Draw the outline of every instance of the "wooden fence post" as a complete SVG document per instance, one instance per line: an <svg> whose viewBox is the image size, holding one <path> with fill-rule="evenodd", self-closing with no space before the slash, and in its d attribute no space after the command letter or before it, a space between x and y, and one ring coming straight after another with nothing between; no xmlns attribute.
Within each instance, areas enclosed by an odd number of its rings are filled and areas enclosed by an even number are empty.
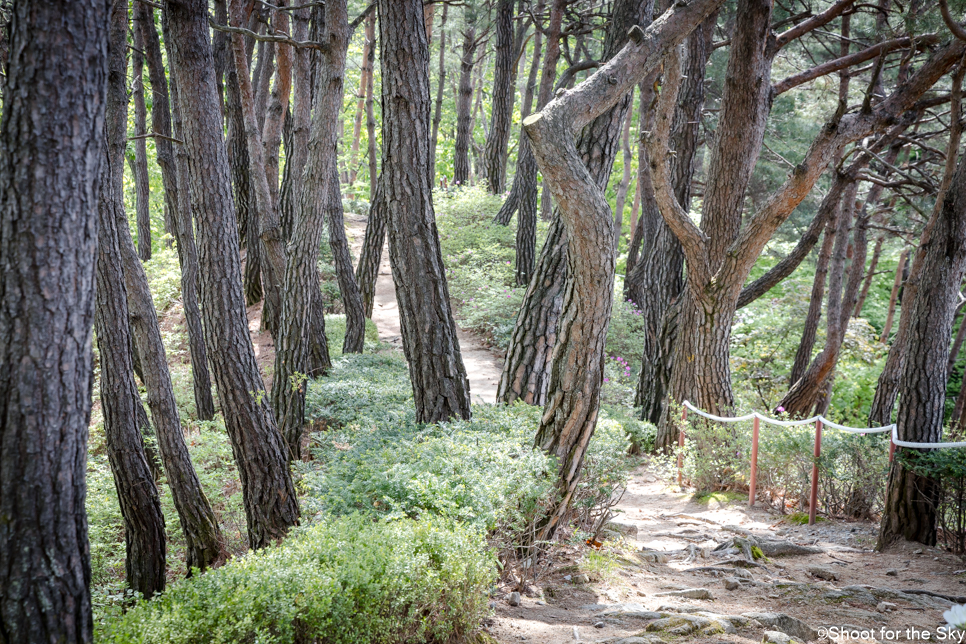
<svg viewBox="0 0 966 644"><path fill-rule="evenodd" d="M757 414L753 420L753 429L752 444L751 463L750 484L749 499L748 503L749 507L754 507L756 498L757 463L758 457L760 422Z"/></svg>
<svg viewBox="0 0 966 644"><path fill-rule="evenodd" d="M812 471L808 525L814 525L816 518L819 466L819 462L821 450L822 424L822 420L816 420L816 430L814 448L814 458Z"/></svg>
<svg viewBox="0 0 966 644"><path fill-rule="evenodd" d="M683 449L685 442L685 430L687 415L687 408L684 406L682 413L682 425L680 429L678 441L679 449L677 461L678 477L678 485L683 487Z"/></svg>

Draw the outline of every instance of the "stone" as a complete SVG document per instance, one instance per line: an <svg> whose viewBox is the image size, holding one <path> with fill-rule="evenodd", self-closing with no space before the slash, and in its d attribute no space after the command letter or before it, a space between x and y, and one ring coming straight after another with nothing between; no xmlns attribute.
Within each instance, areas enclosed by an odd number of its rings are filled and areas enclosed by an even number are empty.
<svg viewBox="0 0 966 644"><path fill-rule="evenodd" d="M880 613L885 613L889 611L889 610L893 610L897 608L897 605L893 603L881 601L876 607L876 611Z"/></svg>
<svg viewBox="0 0 966 644"><path fill-rule="evenodd" d="M828 581L836 581L837 577L833 571L828 568L820 566L809 566L807 569L808 573L818 578Z"/></svg>
<svg viewBox="0 0 966 644"><path fill-rule="evenodd" d="M765 631L763 635L762 642L765 644L791 644L797 641L785 633L778 631Z"/></svg>
<svg viewBox="0 0 966 644"><path fill-rule="evenodd" d="M521 594L518 592L511 592L508 598L508 602L510 606L520 606L521 602Z"/></svg>
<svg viewBox="0 0 966 644"><path fill-rule="evenodd" d="M744 617L755 620L765 626L769 626L790 636L798 639L803 642L817 640L818 638L818 632L803 621L799 619L783 613L750 612L741 614Z"/></svg>
<svg viewBox="0 0 966 644"><path fill-rule="evenodd" d="M650 611L640 604L626 603L609 607L599 614L602 616L637 619L657 619L668 616L666 613Z"/></svg>
<svg viewBox="0 0 966 644"><path fill-rule="evenodd" d="M669 561L665 554L655 551L649 551L645 550L637 553L639 559L644 562L650 563L665 564Z"/></svg>
<svg viewBox="0 0 966 644"><path fill-rule="evenodd" d="M734 578L726 578L722 581L726 590L731 591L738 589L741 586L738 580Z"/></svg>
<svg viewBox="0 0 966 644"><path fill-rule="evenodd" d="M582 573L573 576L572 579L573 583L578 584L586 584L590 583L590 577L586 574Z"/></svg>
<svg viewBox="0 0 966 644"><path fill-rule="evenodd" d="M894 569L888 569L885 574L888 576L897 577L898 575L898 570L893 568Z"/></svg>
<svg viewBox="0 0 966 644"><path fill-rule="evenodd" d="M613 519L607 523L605 527L626 537L637 540L638 535L638 528L636 524L618 519Z"/></svg>
<svg viewBox="0 0 966 644"><path fill-rule="evenodd" d="M698 599L713 600L714 598L710 590L703 588L691 588L693 589L675 590L655 594L656 597L668 596L679 597L684 597L690 599Z"/></svg>
<svg viewBox="0 0 966 644"><path fill-rule="evenodd" d="M738 568L734 570L734 575L739 578L748 580L750 581L754 579L754 578L751 572L745 569Z"/></svg>
<svg viewBox="0 0 966 644"><path fill-rule="evenodd" d="M605 623L603 622L596 622L594 625L595 628L601 629L605 627Z"/></svg>
<svg viewBox="0 0 966 644"><path fill-rule="evenodd" d="M680 615L662 618L648 624L645 628L645 632L665 632L668 634L678 636L684 636L711 625L712 621L705 618L688 615Z"/></svg>

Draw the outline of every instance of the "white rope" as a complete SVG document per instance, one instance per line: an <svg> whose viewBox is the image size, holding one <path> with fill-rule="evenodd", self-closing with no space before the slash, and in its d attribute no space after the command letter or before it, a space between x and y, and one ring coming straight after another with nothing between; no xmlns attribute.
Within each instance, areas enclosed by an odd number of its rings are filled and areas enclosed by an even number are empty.
<svg viewBox="0 0 966 644"><path fill-rule="evenodd" d="M770 418L755 412L747 415L735 417L723 417L710 414L696 407L688 401L684 401L682 406L701 416L717 422L731 423L748 421L757 418L763 422L784 427L799 426L821 421L824 426L855 434L869 434L891 432L892 442L897 446L916 449L966 448L966 441L958 442L949 442L929 443L902 441L898 440L897 426L893 424L885 426L872 428L854 428L838 424L820 415L807 419L795 421L784 421Z"/></svg>

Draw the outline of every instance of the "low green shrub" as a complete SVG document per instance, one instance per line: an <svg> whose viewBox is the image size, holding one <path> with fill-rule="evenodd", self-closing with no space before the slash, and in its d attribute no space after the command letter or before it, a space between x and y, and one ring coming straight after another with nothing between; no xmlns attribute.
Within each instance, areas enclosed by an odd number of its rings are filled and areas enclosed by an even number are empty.
<svg viewBox="0 0 966 644"><path fill-rule="evenodd" d="M496 576L494 563L477 531L437 519L376 522L355 514L304 529L281 544L234 559L221 568L174 583L157 599L139 604L109 628L104 640L119 643L160 644L285 643L428 643L457 641L476 628L487 608L486 592Z"/></svg>
<svg viewBox="0 0 966 644"><path fill-rule="evenodd" d="M344 314L333 314L331 315L325 315L325 331L329 346L330 357L336 357L342 355L342 348L346 331L346 318ZM366 348L370 350L375 348L379 341L378 329L372 319L366 318L365 323L365 340Z"/></svg>
<svg viewBox="0 0 966 644"><path fill-rule="evenodd" d="M898 456L908 468L921 475L931 477L939 482L939 493L935 499L938 522L938 541L949 550L959 555L966 555L966 448L942 449L918 453L900 449ZM952 432L944 435L945 441L963 441L964 437L963 433Z"/></svg>

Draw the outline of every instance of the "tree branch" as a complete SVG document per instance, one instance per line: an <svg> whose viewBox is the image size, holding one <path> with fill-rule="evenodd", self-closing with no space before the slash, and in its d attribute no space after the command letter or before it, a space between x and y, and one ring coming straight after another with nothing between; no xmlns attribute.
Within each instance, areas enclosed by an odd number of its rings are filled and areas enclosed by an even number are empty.
<svg viewBox="0 0 966 644"><path fill-rule="evenodd" d="M328 51L328 47L322 43L311 41L297 41L285 35L284 36L269 34L260 34L245 28L218 24L213 17L209 14L208 19L210 27L215 30L235 34L240 34L258 41L287 44L297 48L303 48L317 50L323 52Z"/></svg>
<svg viewBox="0 0 966 644"><path fill-rule="evenodd" d="M947 0L939 0L939 3L943 20L949 29L956 38L966 41L966 31L962 26L957 23L951 14Z"/></svg>
<svg viewBox="0 0 966 644"><path fill-rule="evenodd" d="M815 79L867 61L889 52L914 45L918 49L938 43L940 38L934 34L927 34L913 39L908 37L900 38L882 42L859 52L832 60L785 79L774 85L773 90L775 97L793 88Z"/></svg>
<svg viewBox="0 0 966 644"><path fill-rule="evenodd" d="M856 0L839 0L824 11L792 27L776 37L771 47L773 51L777 51L794 40L799 38L809 32L826 24L843 13L852 6Z"/></svg>
<svg viewBox="0 0 966 644"><path fill-rule="evenodd" d="M670 229L679 240L686 258L689 273L692 277L691 283L697 286L706 284L711 279L708 264L708 236L694 224L675 196L667 175L668 144L671 125L681 81L681 55L676 46L668 54L664 61L663 84L655 110L653 130L646 139L647 150L654 196L661 214Z"/></svg>

